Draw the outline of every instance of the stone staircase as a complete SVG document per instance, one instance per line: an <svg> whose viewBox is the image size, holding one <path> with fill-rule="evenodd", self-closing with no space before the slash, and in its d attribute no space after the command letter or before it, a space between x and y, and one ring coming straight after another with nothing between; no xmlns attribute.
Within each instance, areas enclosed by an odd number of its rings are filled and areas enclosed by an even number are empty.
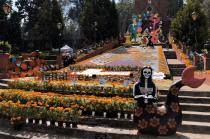
<svg viewBox="0 0 210 139"><path fill-rule="evenodd" d="M176 52L172 49L164 49L164 53L167 60L168 66L170 70L171 74L171 76L181 76L181 75L183 71L186 67L184 63L183 63L177 59Z"/></svg>
<svg viewBox="0 0 210 139"><path fill-rule="evenodd" d="M55 55L47 55L49 56L45 56L44 59L47 63L49 65L56 65L57 63L57 56Z"/></svg>
<svg viewBox="0 0 210 139"><path fill-rule="evenodd" d="M185 64L180 61L176 59L167 59L167 62L172 76L181 76L184 69L186 68Z"/></svg>
<svg viewBox="0 0 210 139"><path fill-rule="evenodd" d="M186 91L181 91L181 95L179 96L180 100L180 104L183 111L183 122L181 127L179 127L178 131L180 132L189 133L208 134L210 135L210 92ZM161 102L165 101L166 96L168 92L167 90L161 90L160 93L161 94L159 99L160 99Z"/></svg>
<svg viewBox="0 0 210 139"><path fill-rule="evenodd" d="M0 79L0 89L7 89L8 87L8 82L12 80L10 79Z"/></svg>
<svg viewBox="0 0 210 139"><path fill-rule="evenodd" d="M172 49L164 49L164 52L166 59L177 59L176 52Z"/></svg>

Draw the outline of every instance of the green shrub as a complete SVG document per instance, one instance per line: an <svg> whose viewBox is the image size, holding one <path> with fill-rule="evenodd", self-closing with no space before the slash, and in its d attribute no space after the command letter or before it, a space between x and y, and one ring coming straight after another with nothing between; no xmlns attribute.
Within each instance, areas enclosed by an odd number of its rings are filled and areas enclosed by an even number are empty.
<svg viewBox="0 0 210 139"><path fill-rule="evenodd" d="M11 53L11 49L12 47L10 43L9 45L9 43L4 41L0 41L0 53Z"/></svg>

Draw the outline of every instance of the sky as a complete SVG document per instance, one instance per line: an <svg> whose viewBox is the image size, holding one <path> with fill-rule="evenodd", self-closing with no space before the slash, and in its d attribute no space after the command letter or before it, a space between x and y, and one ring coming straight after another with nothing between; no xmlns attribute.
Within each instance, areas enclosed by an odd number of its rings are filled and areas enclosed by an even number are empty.
<svg viewBox="0 0 210 139"><path fill-rule="evenodd" d="M16 3L14 2L18 0L14 0L13 1L13 9L16 9L14 3ZM115 0L115 2L119 2L119 0ZM185 4L187 0L184 0L184 2Z"/></svg>

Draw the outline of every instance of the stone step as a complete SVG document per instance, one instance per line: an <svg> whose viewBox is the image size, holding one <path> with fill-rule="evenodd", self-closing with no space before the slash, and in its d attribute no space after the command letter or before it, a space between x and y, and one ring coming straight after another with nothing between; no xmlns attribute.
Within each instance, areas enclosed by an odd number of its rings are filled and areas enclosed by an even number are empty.
<svg viewBox="0 0 210 139"><path fill-rule="evenodd" d="M210 97L210 91L206 92L208 91L180 91L180 97L183 96L190 96L195 97L193 96L200 97ZM159 90L160 94L163 95L167 95L168 94L168 90Z"/></svg>
<svg viewBox="0 0 210 139"><path fill-rule="evenodd" d="M57 56L55 55L48 55L50 56L45 56L44 59L47 60L56 60L57 58Z"/></svg>
<svg viewBox="0 0 210 139"><path fill-rule="evenodd" d="M210 104L210 97L199 97L195 96L197 97L191 96L179 96L181 104L182 103L192 103L199 104L197 103L206 104ZM160 95L158 96L159 100L160 101L166 101L166 95Z"/></svg>
<svg viewBox="0 0 210 139"><path fill-rule="evenodd" d="M177 59L167 59L168 66L174 68L185 68L186 67L184 63L181 61Z"/></svg>
<svg viewBox="0 0 210 139"><path fill-rule="evenodd" d="M50 65L56 65L57 63L57 61L55 60L46 60L47 64Z"/></svg>
<svg viewBox="0 0 210 139"><path fill-rule="evenodd" d="M7 84L9 83L7 82L14 81L12 79L0 79L0 83Z"/></svg>
<svg viewBox="0 0 210 139"><path fill-rule="evenodd" d="M166 59L177 59L176 52L170 49L169 50L165 49L164 52Z"/></svg>
<svg viewBox="0 0 210 139"><path fill-rule="evenodd" d="M210 112L210 104L202 104L188 103L180 103L181 107L182 110L185 111L189 111L204 112ZM165 104L164 103L164 102L160 102L159 105Z"/></svg>
<svg viewBox="0 0 210 139"><path fill-rule="evenodd" d="M210 122L210 117L209 119L210 115L210 112L202 112L188 111L184 111L182 112L183 114L183 120L186 121L202 122Z"/></svg>
<svg viewBox="0 0 210 139"><path fill-rule="evenodd" d="M65 134L67 133L69 135L68 133L76 132L82 134L82 132L88 132L89 134L93 133L98 136L102 137L106 135L107 136L109 136L113 138L117 137L121 139L123 138L121 137L128 137L134 139L132 138L138 137L137 133L137 129L135 126L131 129L116 128L104 126L96 125L78 125L78 128L65 128L52 126L48 127L46 125L40 126L38 126L39 128L37 129L37 125L28 124L26 128L25 129L30 131L39 130L37 131L47 132L51 131L52 132L59 132ZM210 136L210 123L202 122L184 121L183 121L181 126L179 127L178 128L178 132L192 133L205 134L209 134ZM90 139L92 139L91 137ZM132 122L131 123L132 125Z"/></svg>
<svg viewBox="0 0 210 139"><path fill-rule="evenodd" d="M193 133L206 134L210 134L210 123L205 122L201 122L187 121L183 121L182 124L178 129L178 131L188 133Z"/></svg>
<svg viewBox="0 0 210 139"><path fill-rule="evenodd" d="M201 138L206 139L210 137L209 126L210 128L209 123L194 122L188 121L183 121L182 125L178 128L178 131L176 135L174 135L166 137L156 137L145 135L139 135L138 136L136 126L132 129L113 128L109 127L100 126L80 125L78 125L78 128L65 128L53 126L40 125L28 124L21 130L19 131L12 130L12 126L10 125L8 120L2 120L4 119L0 120L2 121L0 125L0 134L1 138L6 139L10 138L11 139L16 139L40 138L44 139L55 138L64 139L68 138L75 139L141 139L194 139L199 139Z"/></svg>
<svg viewBox="0 0 210 139"><path fill-rule="evenodd" d="M0 83L0 89L7 89L8 88L8 84Z"/></svg>
<svg viewBox="0 0 210 139"><path fill-rule="evenodd" d="M168 64L169 68L186 68L186 65L184 64Z"/></svg>
<svg viewBox="0 0 210 139"><path fill-rule="evenodd" d="M172 76L181 76L183 71L185 68L170 68L169 66L170 71Z"/></svg>

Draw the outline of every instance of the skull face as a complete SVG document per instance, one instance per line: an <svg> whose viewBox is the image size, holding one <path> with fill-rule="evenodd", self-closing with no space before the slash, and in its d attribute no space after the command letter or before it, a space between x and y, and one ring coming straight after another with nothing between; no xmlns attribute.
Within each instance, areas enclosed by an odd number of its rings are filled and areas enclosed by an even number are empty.
<svg viewBox="0 0 210 139"><path fill-rule="evenodd" d="M143 75L145 78L146 79L150 78L152 76L152 72L151 69L147 68L143 70Z"/></svg>

